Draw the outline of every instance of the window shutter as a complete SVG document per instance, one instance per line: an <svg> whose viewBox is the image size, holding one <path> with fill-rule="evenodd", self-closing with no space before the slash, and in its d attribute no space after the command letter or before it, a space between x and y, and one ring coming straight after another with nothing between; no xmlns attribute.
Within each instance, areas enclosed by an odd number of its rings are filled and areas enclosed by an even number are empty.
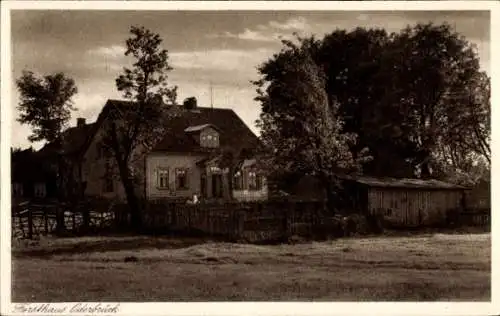
<svg viewBox="0 0 500 316"><path fill-rule="evenodd" d="M256 188L257 190L261 190L262 189L262 185L261 176L258 174L256 174Z"/></svg>
<svg viewBox="0 0 500 316"><path fill-rule="evenodd" d="M153 175L153 179L154 178L156 183L156 187L159 187L159 174L158 169L154 169Z"/></svg>
<svg viewBox="0 0 500 316"><path fill-rule="evenodd" d="M242 185L243 190L248 190L248 170L244 169L242 169L241 174L242 178L243 186Z"/></svg>
<svg viewBox="0 0 500 316"><path fill-rule="evenodd" d="M169 168L165 168L164 171L164 183L165 181L164 186L165 188L170 189L170 173Z"/></svg>

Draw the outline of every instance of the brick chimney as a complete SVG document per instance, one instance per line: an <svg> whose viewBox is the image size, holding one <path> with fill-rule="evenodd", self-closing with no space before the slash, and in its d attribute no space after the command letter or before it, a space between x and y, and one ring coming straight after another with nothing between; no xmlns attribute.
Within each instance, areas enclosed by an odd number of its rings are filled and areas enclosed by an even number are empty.
<svg viewBox="0 0 500 316"><path fill-rule="evenodd" d="M85 126L86 122L86 119L84 118L77 118L77 127L80 127Z"/></svg>
<svg viewBox="0 0 500 316"><path fill-rule="evenodd" d="M186 98L183 103L185 109L192 110L196 109L197 107L197 99L194 97L188 97L190 98Z"/></svg>

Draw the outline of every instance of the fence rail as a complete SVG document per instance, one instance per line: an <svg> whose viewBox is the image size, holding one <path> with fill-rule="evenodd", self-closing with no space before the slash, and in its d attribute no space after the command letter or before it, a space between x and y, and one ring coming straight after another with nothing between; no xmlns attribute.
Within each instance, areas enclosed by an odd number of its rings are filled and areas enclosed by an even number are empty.
<svg viewBox="0 0 500 316"><path fill-rule="evenodd" d="M283 201L239 202L220 204L192 204L155 201L146 204L141 213L142 219L142 227L145 231L182 232L190 234L199 233L215 236L222 236L234 240L246 240L252 242L286 238L294 235L335 234L341 232L357 231L356 225L376 226L378 222L359 224L365 219L362 215L352 216L349 224L343 216L333 216L327 213L324 201L281 200ZM23 203L13 206L12 227L13 235L22 238L33 238L39 235L47 235L62 232L57 223L63 218L63 232L82 233L127 230L132 227L130 212L127 205L110 201L87 202L71 207L63 204ZM486 226L490 224L490 209L470 209L459 213L453 221L462 225Z"/></svg>
<svg viewBox="0 0 500 316"><path fill-rule="evenodd" d="M465 211L460 213L459 216L458 222L463 225L476 226L487 226L491 224L491 209L483 208L478 209L469 209Z"/></svg>
<svg viewBox="0 0 500 316"><path fill-rule="evenodd" d="M27 238L32 239L41 235L51 235L71 232L74 233L80 233L99 230L104 230L115 226L115 213L110 211L105 208L93 207L87 203L71 207L63 203L36 203L24 202L12 206L12 236L16 238ZM58 217L60 224L63 227L58 227Z"/></svg>
<svg viewBox="0 0 500 316"><path fill-rule="evenodd" d="M262 239L284 238L293 233L294 228L305 222L310 225L319 222L318 217L326 216L323 201L306 201L238 202L222 204L203 204L191 205L183 203L161 203L157 201L148 205L147 209L143 213L143 225L145 229L159 230L166 229L173 231L201 232L210 235L222 235L234 239L245 239L255 241Z"/></svg>

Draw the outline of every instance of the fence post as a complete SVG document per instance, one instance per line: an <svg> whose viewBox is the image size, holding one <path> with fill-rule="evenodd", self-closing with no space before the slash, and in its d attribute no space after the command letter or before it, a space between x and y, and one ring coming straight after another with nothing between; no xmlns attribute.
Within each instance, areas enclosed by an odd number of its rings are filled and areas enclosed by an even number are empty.
<svg viewBox="0 0 500 316"><path fill-rule="evenodd" d="M290 236L290 231L289 214L289 210L284 210L283 213L283 237L285 238L289 238Z"/></svg>
<svg viewBox="0 0 500 316"><path fill-rule="evenodd" d="M172 225L173 229L177 229L177 213L175 207L176 206L172 204L168 204L170 209L171 209L172 213Z"/></svg>
<svg viewBox="0 0 500 316"><path fill-rule="evenodd" d="M48 210L45 210L44 213L44 225L45 235L48 235L49 234L48 223Z"/></svg>
<svg viewBox="0 0 500 316"><path fill-rule="evenodd" d="M32 207L28 208L28 238L31 239L33 238L33 218Z"/></svg>
<svg viewBox="0 0 500 316"><path fill-rule="evenodd" d="M244 225L245 215L244 211L238 211L237 222L237 237L238 239L242 237L244 233Z"/></svg>
<svg viewBox="0 0 500 316"><path fill-rule="evenodd" d="M24 225L22 217L22 209L18 209L16 213L17 213L17 216L20 230L22 231L23 237L25 237Z"/></svg>
<svg viewBox="0 0 500 316"><path fill-rule="evenodd" d="M83 225L83 229L86 233L89 229L90 225L90 205L86 205L88 204L86 202L83 206L82 215Z"/></svg>

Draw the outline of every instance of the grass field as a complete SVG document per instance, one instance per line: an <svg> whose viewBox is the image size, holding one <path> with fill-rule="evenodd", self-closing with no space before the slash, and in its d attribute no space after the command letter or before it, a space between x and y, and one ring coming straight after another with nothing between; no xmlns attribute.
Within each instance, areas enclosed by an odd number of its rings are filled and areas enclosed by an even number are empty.
<svg viewBox="0 0 500 316"><path fill-rule="evenodd" d="M491 243L489 234L431 234L414 236L357 238L289 245L263 246L167 238L140 237L72 238L42 241L37 246L13 245L12 288L12 301L17 302L97 301L265 301L269 300L294 301L490 301L490 253Z"/></svg>

